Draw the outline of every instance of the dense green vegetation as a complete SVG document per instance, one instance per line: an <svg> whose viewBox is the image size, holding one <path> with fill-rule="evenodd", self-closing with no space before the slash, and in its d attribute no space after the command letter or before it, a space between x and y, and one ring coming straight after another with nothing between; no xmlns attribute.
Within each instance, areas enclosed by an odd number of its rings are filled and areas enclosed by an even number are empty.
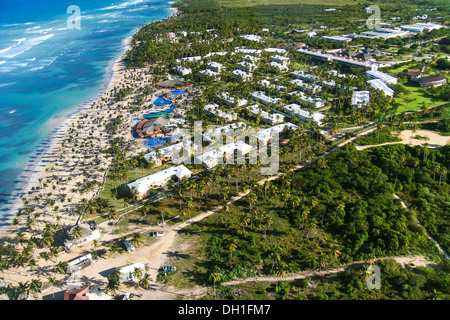
<svg viewBox="0 0 450 320"><path fill-rule="evenodd" d="M219 269L222 281L229 281L238 277L251 277L257 271L265 275L321 268L367 259L401 255L424 254L440 261L440 254L425 234L425 230L416 223L416 215L436 239L445 242L448 237L448 195L447 172L433 175L436 164L448 165L448 146L441 151L410 147L402 145L387 146L360 152L351 144L327 157L320 159L309 167L286 177L266 184L242 200L224 209L222 214L212 216L183 230L184 234L199 236L201 245L204 249L197 252L190 258L197 262L184 274L201 283L208 282L208 277L214 270ZM393 197L395 191L407 201L411 200L411 211L404 209L399 200ZM416 210L414 203L424 204L424 199L428 208L424 211ZM426 199L420 198L424 188L433 195ZM428 203L433 196L435 201Z"/></svg>
<svg viewBox="0 0 450 320"><path fill-rule="evenodd" d="M350 269L340 273L288 282L281 278L279 283L262 282L223 287L217 289L217 299L240 300L265 300L269 299L296 300L392 300L447 300L450 295L449 263L445 262L441 264L424 267L404 268L393 260L376 261L381 271L381 286L379 290L369 290L366 285L367 273L365 272L368 264L357 269Z"/></svg>
<svg viewBox="0 0 450 320"><path fill-rule="evenodd" d="M357 144L364 145L375 145L384 143L389 142L394 142L401 141L401 138L395 137L392 133L388 127L383 127L373 132L363 136L359 138L355 141Z"/></svg>

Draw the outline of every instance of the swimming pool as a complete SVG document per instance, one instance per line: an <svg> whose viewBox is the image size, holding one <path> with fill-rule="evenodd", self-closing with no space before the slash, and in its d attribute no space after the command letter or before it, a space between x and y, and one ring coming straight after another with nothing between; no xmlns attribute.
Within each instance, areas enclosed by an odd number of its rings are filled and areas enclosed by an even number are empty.
<svg viewBox="0 0 450 320"><path fill-rule="evenodd" d="M159 96L153 103L153 105L158 106L162 106L169 105L173 102L171 101L166 99L161 96Z"/></svg>

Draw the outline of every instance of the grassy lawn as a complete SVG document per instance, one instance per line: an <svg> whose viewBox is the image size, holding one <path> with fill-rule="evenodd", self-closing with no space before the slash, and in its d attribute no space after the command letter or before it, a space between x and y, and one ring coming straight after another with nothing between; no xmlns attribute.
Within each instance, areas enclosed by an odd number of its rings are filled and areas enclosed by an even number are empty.
<svg viewBox="0 0 450 320"><path fill-rule="evenodd" d="M406 82L398 82L403 86L411 92L406 96L398 97L394 99L400 104L397 113L401 113L407 111L413 111L422 109L424 105L429 108L430 107L441 104L446 102L446 101L439 99L434 98L427 95L424 88L420 87L420 85L410 81Z"/></svg>

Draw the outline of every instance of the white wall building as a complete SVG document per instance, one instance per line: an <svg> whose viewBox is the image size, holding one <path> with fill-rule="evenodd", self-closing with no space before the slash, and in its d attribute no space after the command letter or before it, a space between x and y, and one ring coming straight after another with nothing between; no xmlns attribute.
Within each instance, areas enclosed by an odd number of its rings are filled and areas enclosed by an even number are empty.
<svg viewBox="0 0 450 320"><path fill-rule="evenodd" d="M219 127L212 129L206 130L203 134L203 140L208 142L212 142L215 139L219 139L231 131L242 129L240 130L244 131L250 127L243 122L238 122L236 123L232 123L228 125ZM234 134L238 132L237 130Z"/></svg>
<svg viewBox="0 0 450 320"><path fill-rule="evenodd" d="M174 157L181 158L185 154L190 155L199 148L196 144L189 140L182 140L184 141L162 148L160 148L144 155L144 159L148 162L151 161L156 166L162 165L162 160L169 160Z"/></svg>
<svg viewBox="0 0 450 320"><path fill-rule="evenodd" d="M354 91L352 96L351 105L352 103L352 108L356 108L356 107L360 108L364 108L365 107L369 104L370 100L370 92L368 91Z"/></svg>
<svg viewBox="0 0 450 320"><path fill-rule="evenodd" d="M320 127L322 124L322 120L327 116L318 112L311 113L307 111L302 109L300 105L294 103L289 105L284 106L284 110L285 109L290 113L300 118L301 120L306 121L308 120L317 123Z"/></svg>
<svg viewBox="0 0 450 320"><path fill-rule="evenodd" d="M288 66L285 65L274 61L272 61L269 63L270 67L270 71L275 73L282 72L287 72L289 70Z"/></svg>
<svg viewBox="0 0 450 320"><path fill-rule="evenodd" d="M209 104L204 107L204 109L207 114L213 117L221 118L228 122L234 121L237 120L237 115L236 113L231 111L229 112L223 111L222 108L221 110L217 104Z"/></svg>
<svg viewBox="0 0 450 320"><path fill-rule="evenodd" d="M240 107L244 106L248 104L248 100L241 98L236 98L232 96L227 92L222 92L217 95L218 100L219 99L227 105L233 107Z"/></svg>
<svg viewBox="0 0 450 320"><path fill-rule="evenodd" d="M165 169L155 173L148 175L128 184L127 185L130 190L135 190L139 199L143 198L147 193L150 189L155 188L161 187L167 184L168 181L172 179L176 179L180 180L191 176L192 172L183 165L179 165Z"/></svg>
<svg viewBox="0 0 450 320"><path fill-rule="evenodd" d="M271 57L272 61L274 61L276 62L284 65L287 66L290 64L290 58L288 57L277 54L272 56Z"/></svg>
<svg viewBox="0 0 450 320"><path fill-rule="evenodd" d="M234 157L235 153L239 157L243 156L251 151L252 147L249 145L241 141L237 141L206 152L201 155L196 157L197 161L201 163L205 168L209 169L214 167L221 163L225 163L228 161L234 164Z"/></svg>
<svg viewBox="0 0 450 320"><path fill-rule="evenodd" d="M252 99L261 103L265 105L269 105L274 106L278 104L281 100L280 98L272 98L264 94L263 92L259 91L257 92L253 92L251 95Z"/></svg>
<svg viewBox="0 0 450 320"><path fill-rule="evenodd" d="M283 122L285 117L282 114L278 113L270 113L261 109L260 109L258 105L251 105L253 106L248 106L246 109L252 113L255 117L260 117L262 121L271 125L275 125Z"/></svg>
<svg viewBox="0 0 450 320"><path fill-rule="evenodd" d="M397 82L397 78L385 73L378 70L376 65L372 65L371 68L371 70L367 70L366 73L367 77L370 79L379 79L384 82L388 84L396 84Z"/></svg>
<svg viewBox="0 0 450 320"><path fill-rule="evenodd" d="M232 71L232 73L234 76L236 80L245 82L250 81L253 79L253 74L249 72L244 71L239 69L236 69Z"/></svg>
<svg viewBox="0 0 450 320"><path fill-rule="evenodd" d="M374 79L372 80L368 80L367 82L375 89L380 90L386 95L393 97L394 93L394 90L389 87L388 87L386 83L379 79Z"/></svg>
<svg viewBox="0 0 450 320"><path fill-rule="evenodd" d="M220 73L224 68L223 64L213 61L211 62L210 62L206 65L207 69L211 70L215 72Z"/></svg>

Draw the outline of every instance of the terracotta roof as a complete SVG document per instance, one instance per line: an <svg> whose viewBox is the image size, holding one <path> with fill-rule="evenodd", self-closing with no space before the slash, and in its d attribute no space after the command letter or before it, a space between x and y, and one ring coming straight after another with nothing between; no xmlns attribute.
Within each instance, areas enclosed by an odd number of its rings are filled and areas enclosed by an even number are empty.
<svg viewBox="0 0 450 320"><path fill-rule="evenodd" d="M86 287L69 291L66 291L64 294L64 300L89 300L89 296L87 295L89 292L89 286Z"/></svg>

